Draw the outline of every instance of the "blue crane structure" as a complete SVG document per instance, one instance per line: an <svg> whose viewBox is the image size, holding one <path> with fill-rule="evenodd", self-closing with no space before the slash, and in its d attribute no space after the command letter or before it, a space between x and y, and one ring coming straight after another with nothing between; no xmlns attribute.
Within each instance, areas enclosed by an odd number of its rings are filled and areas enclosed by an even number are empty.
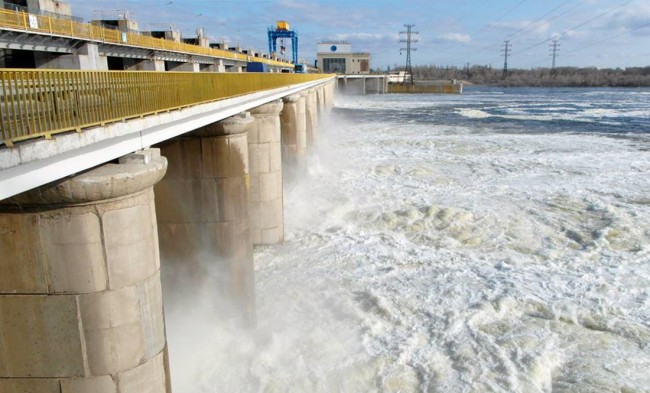
<svg viewBox="0 0 650 393"><path fill-rule="evenodd" d="M269 53L277 53L277 38L291 38L292 60L293 64L296 65L298 64L298 37L297 33L289 29L289 24L284 21L278 21L276 28L272 28L272 27L268 29L268 35ZM281 52L284 53L284 47L281 47Z"/></svg>

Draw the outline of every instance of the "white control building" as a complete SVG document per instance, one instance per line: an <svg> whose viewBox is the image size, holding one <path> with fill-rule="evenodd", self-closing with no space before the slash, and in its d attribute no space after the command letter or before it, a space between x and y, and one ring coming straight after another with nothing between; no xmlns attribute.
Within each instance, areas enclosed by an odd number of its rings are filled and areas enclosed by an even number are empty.
<svg viewBox="0 0 650 393"><path fill-rule="evenodd" d="M317 66L323 73L352 74L370 74L370 53L352 52L352 43L345 41L324 41L318 44L317 51Z"/></svg>

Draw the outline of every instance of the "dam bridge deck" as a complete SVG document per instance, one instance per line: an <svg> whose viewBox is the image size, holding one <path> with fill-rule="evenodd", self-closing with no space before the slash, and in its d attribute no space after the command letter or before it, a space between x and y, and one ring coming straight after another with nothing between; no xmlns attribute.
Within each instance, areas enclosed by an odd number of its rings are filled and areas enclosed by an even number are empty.
<svg viewBox="0 0 650 393"><path fill-rule="evenodd" d="M0 69L0 200L103 163L272 101L329 82L334 76L322 74L236 73L107 71Z"/></svg>

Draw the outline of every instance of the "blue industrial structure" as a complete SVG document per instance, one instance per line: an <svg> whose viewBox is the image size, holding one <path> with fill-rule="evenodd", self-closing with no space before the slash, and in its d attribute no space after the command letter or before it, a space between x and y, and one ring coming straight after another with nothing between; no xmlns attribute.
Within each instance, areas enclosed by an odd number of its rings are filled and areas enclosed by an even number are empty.
<svg viewBox="0 0 650 393"><path fill-rule="evenodd" d="M289 29L289 24L284 21L278 21L275 29L271 28L268 29L268 33L269 53L277 53L277 42L276 42L278 38L291 38L292 60L293 64L298 64L298 37L297 33ZM284 46L281 46L281 53L283 54L286 49Z"/></svg>
<svg viewBox="0 0 650 393"><path fill-rule="evenodd" d="M267 64L260 62L248 62L247 65L247 72L269 72L269 69Z"/></svg>

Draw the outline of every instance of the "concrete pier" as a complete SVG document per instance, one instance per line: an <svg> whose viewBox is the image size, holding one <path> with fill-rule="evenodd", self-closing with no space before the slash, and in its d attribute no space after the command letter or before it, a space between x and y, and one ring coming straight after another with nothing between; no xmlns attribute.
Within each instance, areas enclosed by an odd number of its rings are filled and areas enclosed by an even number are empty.
<svg viewBox="0 0 650 393"><path fill-rule="evenodd" d="M317 100L317 106L318 118L322 120L324 116L326 111L325 100L325 91L324 86L321 85L316 88Z"/></svg>
<svg viewBox="0 0 650 393"><path fill-rule="evenodd" d="M160 268L153 185L165 175L167 163L155 148L123 157L118 164L107 164L63 181L49 184L3 201L0 207L0 332L0 392L71 393L75 392L112 393L170 392L160 277Z"/></svg>
<svg viewBox="0 0 650 393"><path fill-rule="evenodd" d="M283 243L284 237L282 157L281 152L281 127L279 115L283 107L283 100L277 100L250 110L255 122L248 135L248 139L250 166L250 196L251 230L254 245Z"/></svg>
<svg viewBox="0 0 650 393"><path fill-rule="evenodd" d="M161 144L160 148L169 160L168 174L156 187L162 260L164 264L178 267L175 272L181 271L189 276L184 278L198 285L206 276L217 277L215 296L223 296L225 301L241 312L244 319L251 321L254 317L254 280L249 208L249 162L247 134L254 122L252 117L244 113L204 127Z"/></svg>
<svg viewBox="0 0 650 393"><path fill-rule="evenodd" d="M337 77L337 81L338 89L341 94L350 95L384 94L388 92L388 76L384 75L342 75ZM328 87L333 88L328 83Z"/></svg>
<svg viewBox="0 0 650 393"><path fill-rule="evenodd" d="M99 70L108 70L108 64L107 57L100 54L98 45L93 43L85 43L71 53L41 52L34 52L34 62L35 68L56 69Z"/></svg>
<svg viewBox="0 0 650 393"><path fill-rule="evenodd" d="M331 81L333 82L329 82L324 85L324 101L325 111L327 112L331 111L332 108L334 103L334 98L336 86L335 82Z"/></svg>
<svg viewBox="0 0 650 393"><path fill-rule="evenodd" d="M306 118L306 93L301 93L288 96L283 98L284 106L280 115L281 123L282 147L282 153L283 173L285 179L292 180L299 176L304 172L306 163L307 141L307 136L306 129L307 125Z"/></svg>
<svg viewBox="0 0 650 393"><path fill-rule="evenodd" d="M310 89L305 100L306 131L306 142L308 151L315 146L318 136L318 124L319 120L318 115L318 108L317 93L315 89Z"/></svg>

